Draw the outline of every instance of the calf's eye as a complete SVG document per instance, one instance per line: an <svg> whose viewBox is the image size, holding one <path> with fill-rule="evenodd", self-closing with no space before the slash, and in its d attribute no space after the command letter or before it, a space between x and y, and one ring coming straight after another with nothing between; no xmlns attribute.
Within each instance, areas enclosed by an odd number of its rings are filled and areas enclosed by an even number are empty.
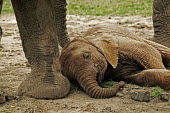
<svg viewBox="0 0 170 113"><path fill-rule="evenodd" d="M83 58L89 60L91 56L90 55L89 53L83 53Z"/></svg>

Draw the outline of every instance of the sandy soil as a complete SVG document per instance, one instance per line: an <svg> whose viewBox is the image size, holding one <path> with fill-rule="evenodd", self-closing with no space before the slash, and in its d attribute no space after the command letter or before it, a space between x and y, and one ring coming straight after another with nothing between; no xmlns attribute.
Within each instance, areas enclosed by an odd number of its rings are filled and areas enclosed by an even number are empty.
<svg viewBox="0 0 170 113"><path fill-rule="evenodd" d="M170 102L161 102L158 98L152 99L148 102L139 102L135 101L130 98L129 93L134 90L141 90L151 91L153 88L148 88L136 86L135 85L127 84L123 90L124 91L120 91L118 95L112 98L106 99L96 99L90 98L87 94L80 90L71 90L70 94L66 97L62 99L50 100L40 100L31 98L23 97L18 97L12 100L0 105L0 113L170 113ZM15 16L12 14L1 15L0 24L4 31L2 42L3 49L0 50L0 88L2 89L9 90L15 93L17 87L25 78L30 72L30 68L27 65L25 57L22 48L18 30L16 23ZM134 16L126 17L104 17L82 16L68 15L67 18L68 19L67 24L69 36L71 38L77 37L81 36L84 31L94 25L101 23L117 23L122 25L128 28L134 32L138 35L144 38L152 38L153 34L152 22L151 17Z"/></svg>

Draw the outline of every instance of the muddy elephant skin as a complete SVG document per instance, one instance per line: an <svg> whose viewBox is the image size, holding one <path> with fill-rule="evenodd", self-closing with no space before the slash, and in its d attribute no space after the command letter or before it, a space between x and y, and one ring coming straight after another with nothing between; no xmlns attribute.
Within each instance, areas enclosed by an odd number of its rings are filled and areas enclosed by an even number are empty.
<svg viewBox="0 0 170 113"><path fill-rule="evenodd" d="M166 70L165 66L169 66L170 53L170 49L164 46L148 40L138 37L127 30L117 25L97 25L87 31L83 37L78 39L75 39L65 46L62 51L60 59L62 73L70 80L77 80L81 86L91 97L98 98L108 98L114 96L124 84L124 82L136 84L142 86L159 86L164 89L170 89L170 71ZM109 78L115 81L121 81L114 86L110 88L103 88L99 87L99 83L106 78Z"/></svg>
<svg viewBox="0 0 170 113"><path fill-rule="evenodd" d="M63 47L69 40L67 37L66 24L66 0L11 0L14 10L22 42L23 49L26 57L28 61L31 66L31 72L29 76L27 76L25 80L19 85L18 90L18 95L23 96L21 95L32 97L34 98L49 99L64 98L69 92L70 88L70 84L67 78L62 75L60 69L59 56L59 52L58 43Z"/></svg>
<svg viewBox="0 0 170 113"><path fill-rule="evenodd" d="M158 43L162 44L168 47L170 47L170 0L154 0L153 5L153 20L154 34L153 41L157 42Z"/></svg>

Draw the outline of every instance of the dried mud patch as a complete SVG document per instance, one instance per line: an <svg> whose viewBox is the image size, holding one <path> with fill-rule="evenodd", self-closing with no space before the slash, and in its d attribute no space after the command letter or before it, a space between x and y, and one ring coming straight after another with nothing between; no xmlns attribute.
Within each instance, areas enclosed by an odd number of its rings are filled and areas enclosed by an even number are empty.
<svg viewBox="0 0 170 113"><path fill-rule="evenodd" d="M131 91L141 91L139 90L147 91L151 91L153 88L140 87L135 85L127 84L124 89L120 91L118 95L112 98L106 99L96 99L90 98L87 94L80 90L71 90L70 94L66 97L62 99L50 100L46 100L36 99L24 97L18 97L12 100L0 105L0 113L60 113L118 113L170 113L170 102L161 102L158 98L152 99L148 102L140 102L132 100L130 96ZM27 65L25 57L22 48L18 30L16 23L15 16L12 14L6 14L1 17L0 21L0 25L2 26L4 34L3 33L2 44L3 48L0 51L0 89L10 90L14 94L17 88L17 87L25 78L30 72L30 68ZM68 34L71 39L75 38L79 38L87 29L99 23L111 23L109 24L116 23L120 24L125 27L126 27L139 36L147 39L152 38L153 34L152 22L151 17L134 16L122 17L110 17L102 16L98 17L92 16L83 16L67 15L67 24Z"/></svg>

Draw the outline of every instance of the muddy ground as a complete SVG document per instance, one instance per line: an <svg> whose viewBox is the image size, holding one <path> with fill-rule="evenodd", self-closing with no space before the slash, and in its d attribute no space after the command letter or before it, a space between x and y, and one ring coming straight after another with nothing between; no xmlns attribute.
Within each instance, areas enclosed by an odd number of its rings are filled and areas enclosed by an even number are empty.
<svg viewBox="0 0 170 113"><path fill-rule="evenodd" d="M118 95L112 98L106 99L96 99L90 98L87 94L80 90L71 90L70 94L66 97L62 99L50 100L40 100L31 98L23 97L18 97L12 100L0 105L0 113L170 113L170 102L163 102L158 98L151 98L149 102L140 102L132 100L129 94L132 91L140 91L138 90L151 91L152 88L141 87L129 84L126 85L122 92L121 90ZM18 29L16 23L15 16L12 14L6 14L1 17L0 21L0 25L1 25L4 31L2 42L3 49L0 50L0 88L11 91L15 93L17 87L25 78L25 77L29 75L30 71L30 67L27 67L26 59L22 50L21 41L19 35ZM67 24L68 32L70 38L80 37L83 33L87 29L99 23L117 23L122 25L128 28L138 35L144 38L152 38L153 34L152 22L151 17L134 16L122 17L102 17L86 16L82 16L68 15L67 18L68 19Z"/></svg>

